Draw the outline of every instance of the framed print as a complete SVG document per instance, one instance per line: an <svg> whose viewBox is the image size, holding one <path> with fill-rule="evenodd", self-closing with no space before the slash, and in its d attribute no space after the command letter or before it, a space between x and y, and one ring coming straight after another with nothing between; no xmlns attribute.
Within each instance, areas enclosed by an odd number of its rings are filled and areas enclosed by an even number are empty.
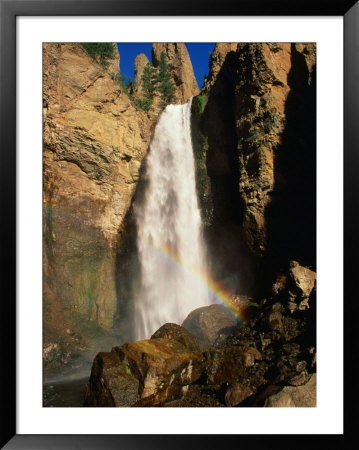
<svg viewBox="0 0 359 450"><path fill-rule="evenodd" d="M356 422L347 412L355 370L354 302L344 302L343 288L354 296L353 274L343 271L344 255L347 268L355 264L356 199L355 190L358 106L358 6L356 1L303 3L261 2L213 5L183 3L172 11L164 1L41 2L1 1L1 160L4 210L3 269L4 302L3 351L3 404L6 411L1 444L6 448L175 448L230 445L314 446L323 441L330 448L347 447Z"/></svg>

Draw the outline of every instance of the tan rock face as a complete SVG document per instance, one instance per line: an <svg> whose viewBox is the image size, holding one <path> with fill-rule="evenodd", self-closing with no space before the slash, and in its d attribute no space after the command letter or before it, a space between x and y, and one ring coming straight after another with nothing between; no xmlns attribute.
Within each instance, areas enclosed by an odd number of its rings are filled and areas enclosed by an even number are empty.
<svg viewBox="0 0 359 450"><path fill-rule="evenodd" d="M232 51L236 51L238 43L217 43L212 53L210 63L210 70L203 89L204 93L208 93L210 89L216 81L218 74L225 60L228 53Z"/></svg>
<svg viewBox="0 0 359 450"><path fill-rule="evenodd" d="M57 316L54 311L65 315L63 326L85 334L87 330L80 330L82 321L91 321L105 328L111 328L117 307L116 290L115 255L114 250L120 237L124 219L129 208L139 174L140 165L149 145L151 124L146 114L135 108L118 83L77 44L44 44L43 51L44 82L43 86L44 102L43 166L44 246L44 281L46 288L44 301L46 329L44 339L50 339L46 331L52 329ZM62 331L60 324L56 324L61 335Z"/></svg>
<svg viewBox="0 0 359 450"><path fill-rule="evenodd" d="M142 82L141 78L143 73L143 71L146 65L149 64L149 60L145 54L141 53L142 54L137 55L135 59L135 63L134 74L135 72L132 88L132 95L134 99L142 98L143 97L142 86Z"/></svg>
<svg viewBox="0 0 359 450"><path fill-rule="evenodd" d="M170 70L174 78L176 88L177 104L185 104L191 97L197 95L199 91L196 79L194 74L190 56L184 43L153 43L152 50L152 62L154 67L158 67L161 53L164 52L166 55L167 61L170 66Z"/></svg>
<svg viewBox="0 0 359 450"><path fill-rule="evenodd" d="M116 74L120 72L120 56L118 50L117 44L115 42L114 47L114 57L110 60L108 60L108 64L109 63L106 69L109 73L113 73Z"/></svg>

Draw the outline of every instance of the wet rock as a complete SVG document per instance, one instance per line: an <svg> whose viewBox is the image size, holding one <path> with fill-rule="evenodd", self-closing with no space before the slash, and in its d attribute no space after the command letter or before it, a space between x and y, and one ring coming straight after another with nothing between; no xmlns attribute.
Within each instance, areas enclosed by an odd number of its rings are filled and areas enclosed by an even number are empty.
<svg viewBox="0 0 359 450"><path fill-rule="evenodd" d="M277 393L269 396L266 400L264 406L267 407L316 407L316 374L313 374L305 385L296 387L291 387L287 386L285 387Z"/></svg>
<svg viewBox="0 0 359 450"><path fill-rule="evenodd" d="M174 340L180 343L185 347L190 350L195 352L199 352L200 348L197 339L184 328L182 326L172 323L167 323L158 329L151 337L151 339L161 338L165 338L170 340Z"/></svg>
<svg viewBox="0 0 359 450"><path fill-rule="evenodd" d="M121 362L117 353L113 352L102 352L97 355L93 363L90 379L85 388L85 406L98 407L121 407L131 406L140 399L139 392L139 380L133 374L127 365Z"/></svg>
<svg viewBox="0 0 359 450"><path fill-rule="evenodd" d="M201 375L204 369L204 358L202 354L191 351L179 342L173 339L159 338L128 343L122 346L114 347L111 352L118 354L121 361L125 363L140 382L141 388L141 400L148 399L152 406L175 399L180 393L182 386L190 384L196 381Z"/></svg>
<svg viewBox="0 0 359 450"><path fill-rule="evenodd" d="M199 308L190 313L181 325L185 328L198 339L201 349L207 349L212 345L213 345L222 330L232 328L237 326L237 320L231 312L224 305L215 304L208 306Z"/></svg>

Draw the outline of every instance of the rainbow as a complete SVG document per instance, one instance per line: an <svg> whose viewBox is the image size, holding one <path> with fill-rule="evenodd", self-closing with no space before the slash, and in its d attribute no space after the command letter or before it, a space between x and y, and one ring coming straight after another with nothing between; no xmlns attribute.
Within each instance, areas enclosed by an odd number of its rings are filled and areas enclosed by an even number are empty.
<svg viewBox="0 0 359 450"><path fill-rule="evenodd" d="M237 320L238 322L242 323L246 321L247 317L244 310L237 305L233 304L231 298L233 294L227 290L217 281L211 278L206 274L202 273L196 268L184 263L173 249L168 245L162 245L161 247L157 247L147 242L145 243L161 256L167 259L172 264L174 264L183 270L197 277L207 288L212 294L217 301L227 307Z"/></svg>
<svg viewBox="0 0 359 450"><path fill-rule="evenodd" d="M197 268L193 267L181 260L181 259L178 255L169 245L155 246L148 241L146 241L146 245L156 252L162 257L172 264L176 264L177 267L197 277L206 287L212 294L217 301L227 307L232 314L234 315L238 322L242 323L246 321L247 317L245 311L237 305L236 305L231 301L232 293L227 290L217 281L209 277L208 274L202 273ZM43 208L45 213L51 211L65 213L71 213L74 211L69 208L62 208L50 206L46 206Z"/></svg>

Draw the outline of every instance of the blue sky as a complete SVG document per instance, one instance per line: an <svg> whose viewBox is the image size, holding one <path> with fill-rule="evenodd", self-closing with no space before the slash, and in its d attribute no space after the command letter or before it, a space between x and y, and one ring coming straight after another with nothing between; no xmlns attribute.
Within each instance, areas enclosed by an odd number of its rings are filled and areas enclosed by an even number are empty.
<svg viewBox="0 0 359 450"><path fill-rule="evenodd" d="M140 53L145 53L151 63L151 55L152 43L117 43L120 55L120 68L123 75L129 76L133 81L134 75L134 61L136 56ZM208 74L209 66L208 68L209 57L214 48L215 44L213 43L186 43L187 49L190 55L193 67L199 88L201 88L203 83L202 77Z"/></svg>

